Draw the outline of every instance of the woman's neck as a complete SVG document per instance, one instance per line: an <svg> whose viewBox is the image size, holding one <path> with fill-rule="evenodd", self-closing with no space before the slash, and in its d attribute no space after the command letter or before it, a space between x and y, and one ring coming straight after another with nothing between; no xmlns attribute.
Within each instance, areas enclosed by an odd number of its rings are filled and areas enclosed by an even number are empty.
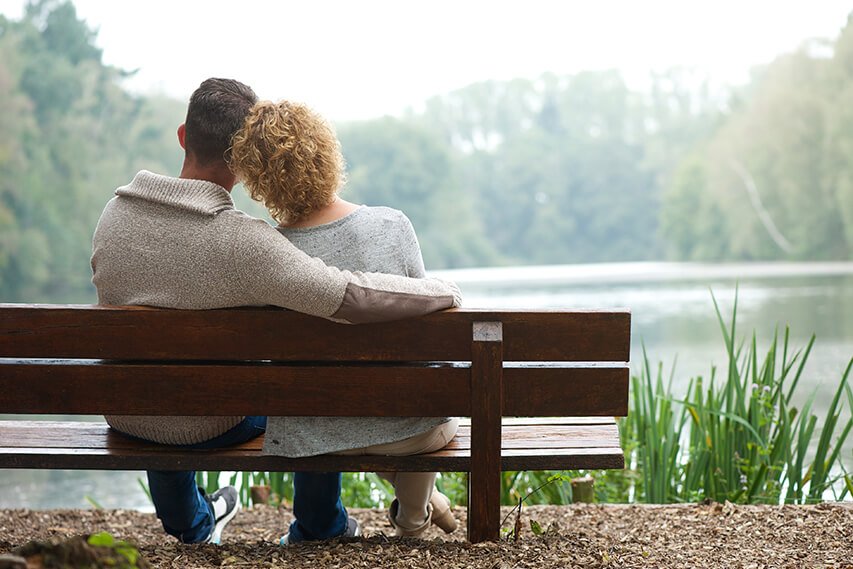
<svg viewBox="0 0 853 569"><path fill-rule="evenodd" d="M326 224L342 218L356 210L360 206L344 200L338 197L326 206L313 212L303 219L290 223L282 223L282 227L300 228L311 227Z"/></svg>

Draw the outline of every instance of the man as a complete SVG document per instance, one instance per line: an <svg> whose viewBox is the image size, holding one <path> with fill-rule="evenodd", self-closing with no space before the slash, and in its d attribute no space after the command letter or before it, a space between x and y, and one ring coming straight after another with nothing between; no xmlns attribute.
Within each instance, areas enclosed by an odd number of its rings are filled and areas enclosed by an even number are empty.
<svg viewBox="0 0 853 569"><path fill-rule="evenodd" d="M230 193L237 181L227 164L231 139L258 98L251 88L234 80L208 79L194 92L190 100L185 123L178 128L178 139L186 154L178 179L141 170L129 185L118 188L102 214L93 238L93 279L101 304L158 306L182 309L206 309L252 305L275 305L345 323L373 322L409 317L459 305L461 296L455 285L432 279L410 279L398 276L344 272L306 256L268 224L234 209ZM235 488L227 487L208 497L196 485L193 471L170 472L150 471L148 477L152 500L166 532L187 543L219 541L222 530L240 507ZM200 448L214 448L242 442L263 433L266 417L167 417L107 416L107 422L118 431L154 442ZM296 473L294 507L297 516L290 533L305 539L323 539L340 535L358 535L358 524L348 517L340 501L339 473Z"/></svg>

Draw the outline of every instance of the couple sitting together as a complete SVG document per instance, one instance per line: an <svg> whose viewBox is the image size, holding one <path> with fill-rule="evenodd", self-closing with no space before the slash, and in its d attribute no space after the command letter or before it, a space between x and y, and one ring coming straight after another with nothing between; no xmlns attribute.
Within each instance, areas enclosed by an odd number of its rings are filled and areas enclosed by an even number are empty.
<svg viewBox="0 0 853 569"><path fill-rule="evenodd" d="M344 181L344 163L336 136L328 123L303 104L259 101L251 88L235 80L207 79L193 94L177 136L186 156L179 178L140 171L130 184L118 188L102 214L93 238L93 279L101 305L148 305L181 309L208 309L239 306L279 306L349 324L399 319L459 305L461 296L455 284L425 277L420 248L410 221L399 210L353 204L338 197ZM458 423L454 418L210 417L107 416L107 421L114 430L149 441L192 448L216 448L245 442L267 431L263 452L297 458L326 453L401 455L418 454L440 449L454 437ZM151 499L166 532L187 543L219 541L223 529L240 508L236 489L228 486L209 496L196 486L193 471L148 471ZM285 544L361 534L357 521L349 517L341 501L341 474L297 472L294 476L293 522L281 541ZM448 533L457 527L447 498L435 489L435 473L379 473L394 486L396 497L387 514L397 536L419 536L433 523ZM277 229L234 208L230 192L240 180L255 200L262 202L279 225ZM299 330L281 330L283 342Z"/></svg>

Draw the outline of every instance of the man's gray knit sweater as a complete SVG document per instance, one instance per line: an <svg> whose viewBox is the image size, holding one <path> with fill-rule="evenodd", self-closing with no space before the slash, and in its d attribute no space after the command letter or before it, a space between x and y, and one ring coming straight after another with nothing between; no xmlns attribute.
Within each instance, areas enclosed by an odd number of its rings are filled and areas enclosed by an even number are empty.
<svg viewBox="0 0 853 569"><path fill-rule="evenodd" d="M129 185L118 188L102 214L93 238L93 279L101 305L146 305L183 309L207 309L253 305L275 305L345 323L385 321L423 314L460 304L460 293L455 285L434 279L412 279L389 275L342 271L307 256L265 222L235 210L228 190L212 182L174 178L141 171ZM107 422L119 431L152 441L168 444L194 444L220 435L240 422L243 417L175 417L107 416Z"/></svg>

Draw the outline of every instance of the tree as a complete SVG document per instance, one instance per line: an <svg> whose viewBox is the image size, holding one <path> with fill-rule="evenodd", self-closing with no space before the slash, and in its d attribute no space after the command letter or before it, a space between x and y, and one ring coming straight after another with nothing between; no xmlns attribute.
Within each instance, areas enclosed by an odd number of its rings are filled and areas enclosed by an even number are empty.
<svg viewBox="0 0 853 569"><path fill-rule="evenodd" d="M567 77L544 75L537 81L487 82L432 101L425 112L423 123L439 130L445 141L457 150L460 175L473 196L486 238L500 253L506 263L562 263L584 261L625 260L654 257L660 250L657 234L657 190L653 174L643 163L645 139L640 135L645 113L616 72L590 72ZM474 109L483 104L486 109L472 113L461 129L450 129L443 118L466 109Z"/></svg>
<svg viewBox="0 0 853 569"><path fill-rule="evenodd" d="M176 166L173 157L180 154L176 141L166 147L151 130L173 133L179 121L165 104L154 111L149 104L124 92L119 83L126 73L102 64L100 50L94 45L95 35L77 16L71 3L44 0L29 4L21 21L0 20L0 125L5 135L0 143L0 293L4 300L35 301L91 301L94 297L89 266L92 233L100 213L115 187L126 182L140 164Z"/></svg>
<svg viewBox="0 0 853 569"><path fill-rule="evenodd" d="M853 100L853 74L850 70L853 30L850 22L834 45L832 58L825 57L826 47L808 43L796 52L782 56L756 72L751 83L735 95L718 127L700 147L702 157L691 156L691 166L680 169L682 175L670 185L663 211L666 238L675 242L671 249L680 258L715 259L789 259L793 260L848 259L853 255L850 238L850 200L851 175L850 104ZM706 244L710 239L721 242L720 246ZM722 225L708 221L723 218ZM690 230L684 226L690 223L696 226ZM701 199L688 198L701 194Z"/></svg>
<svg viewBox="0 0 853 569"><path fill-rule="evenodd" d="M471 202L459 185L450 151L432 131L397 119L387 118L350 124L341 128L339 133L348 167L348 181L344 192L350 199L372 205L384 205L402 210L411 220L418 234L427 267L434 269L475 264L491 256L490 248L477 229L477 219L473 211Z"/></svg>

